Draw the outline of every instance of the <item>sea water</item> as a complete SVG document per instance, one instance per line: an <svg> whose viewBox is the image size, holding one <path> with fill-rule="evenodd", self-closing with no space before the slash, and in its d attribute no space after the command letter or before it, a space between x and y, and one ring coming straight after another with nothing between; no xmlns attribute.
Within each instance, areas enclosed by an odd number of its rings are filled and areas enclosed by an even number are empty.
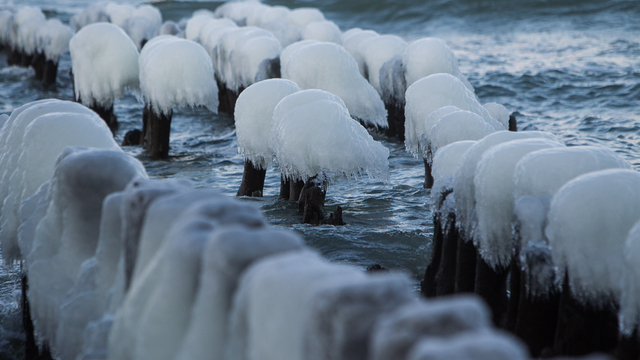
<svg viewBox="0 0 640 360"><path fill-rule="evenodd" d="M458 58L460 70L470 81L482 103L498 102L517 115L519 130L541 130L551 132L568 145L596 145L610 148L640 170L640 2L636 0L481 0L353 0L349 1L267 0L266 4L292 7L315 6L344 31L356 27L399 36L409 42L426 36L443 38ZM332 262L353 264L362 268L375 264L407 272L415 278L415 287L427 266L433 227L428 206L430 191L423 189L424 171L422 161L407 153L403 143L379 134L373 136L390 150L390 182L384 183L363 177L347 179L337 178L328 188L326 211L342 206L346 227L302 225L295 203L278 200L280 176L276 168L268 169L263 198L247 198L243 200L260 207L271 225L300 232L306 243ZM243 159L238 153L233 118L227 114L215 115L205 109L175 109L172 124L170 159L161 161L151 160L138 147L124 147L125 151L141 160L153 178L188 178L203 187L213 187L234 197L242 179ZM6 66L5 54L0 52L0 114L6 114L25 103L44 98L73 99L69 70L71 63L68 52L61 57L57 85L47 89L34 79L33 70ZM0 270L0 358L20 358L19 265ZM94 2L84 0L18 0L14 5L39 5L48 17L57 17L67 24L71 16ZM141 127L142 106L133 95L128 95L115 103L115 113L121 123L115 139L120 143L126 131ZM164 19L177 21L202 8L214 10L222 1L167 1L152 3L162 11ZM127 0L136 6L141 1Z"/></svg>

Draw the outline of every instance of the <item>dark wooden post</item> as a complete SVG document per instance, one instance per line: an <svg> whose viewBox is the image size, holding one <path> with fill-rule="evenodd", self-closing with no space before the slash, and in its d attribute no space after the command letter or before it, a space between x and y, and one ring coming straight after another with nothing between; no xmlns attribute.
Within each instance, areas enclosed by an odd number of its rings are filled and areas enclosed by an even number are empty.
<svg viewBox="0 0 640 360"><path fill-rule="evenodd" d="M456 267L456 273L454 289L454 293L465 293L463 292L472 293L475 289L475 280L476 262L478 254L475 246L471 239L466 239L459 235L458 238L457 252Z"/></svg>
<svg viewBox="0 0 640 360"><path fill-rule="evenodd" d="M264 184L266 173L266 169L259 169L254 167L253 163L249 160L245 158L243 176L241 184L236 196L262 197L263 194Z"/></svg>
<svg viewBox="0 0 640 360"><path fill-rule="evenodd" d="M147 104L145 108L149 107L143 114L143 146L149 155L150 156L155 159L166 158L168 157L169 149L170 131L171 127L172 111L167 114L161 113L156 113L151 105Z"/></svg>
<svg viewBox="0 0 640 360"><path fill-rule="evenodd" d="M431 189L434 183L434 179L432 175L432 171L431 164L428 163L426 159L423 159L424 163L425 171L425 178L423 187L426 189Z"/></svg>
<svg viewBox="0 0 640 360"><path fill-rule="evenodd" d="M506 311L508 298L507 291L507 280L509 267L499 267L495 269L491 268L485 261L480 254L477 255L476 269L475 292L485 300L492 311L494 324L499 327L502 326L502 321Z"/></svg>

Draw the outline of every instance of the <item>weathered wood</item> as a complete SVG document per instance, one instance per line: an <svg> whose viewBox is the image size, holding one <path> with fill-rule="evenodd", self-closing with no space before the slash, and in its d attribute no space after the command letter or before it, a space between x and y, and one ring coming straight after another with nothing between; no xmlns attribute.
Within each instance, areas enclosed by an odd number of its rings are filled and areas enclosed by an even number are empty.
<svg viewBox="0 0 640 360"><path fill-rule="evenodd" d="M263 195L264 183L266 175L266 169L259 169L254 167L253 163L249 160L245 159L244 166L243 176L241 184L236 196L262 197Z"/></svg>
<svg viewBox="0 0 640 360"><path fill-rule="evenodd" d="M432 171L431 164L428 163L426 159L423 159L424 163L425 171L425 178L423 186L426 189L430 189L432 188L434 183L434 179L432 175Z"/></svg>
<svg viewBox="0 0 640 360"><path fill-rule="evenodd" d="M170 147L169 147L172 111L167 114L155 112L157 111L150 105L148 104L144 107L149 109L143 113L143 145L149 156L155 159L162 159L168 157ZM145 112L146 114L146 122L145 119Z"/></svg>
<svg viewBox="0 0 640 360"><path fill-rule="evenodd" d="M456 275L454 288L454 292L459 293L472 293L475 289L475 280L476 262L478 254L475 246L471 240L467 240L460 236L458 236L457 256L456 263Z"/></svg>
<svg viewBox="0 0 640 360"><path fill-rule="evenodd" d="M496 326L502 326L503 319L507 308L508 295L507 294L507 280L509 267L499 267L495 269L491 268L479 254L476 263L475 293L482 297L487 303L492 311L493 315L493 321Z"/></svg>

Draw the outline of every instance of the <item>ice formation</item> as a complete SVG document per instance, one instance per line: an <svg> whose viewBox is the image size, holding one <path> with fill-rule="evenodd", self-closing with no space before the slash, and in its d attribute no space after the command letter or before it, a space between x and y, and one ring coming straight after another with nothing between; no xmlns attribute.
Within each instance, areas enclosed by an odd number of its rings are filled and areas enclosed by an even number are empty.
<svg viewBox="0 0 640 360"><path fill-rule="evenodd" d="M482 106L489 112L490 116L498 121L503 125L505 129L509 129L509 113L507 109L501 104L496 103L492 101L491 103L487 103Z"/></svg>
<svg viewBox="0 0 640 360"><path fill-rule="evenodd" d="M473 88L459 70L456 57L443 40L436 38L423 38L409 44L402 56L402 61L405 68L405 77L407 86L410 86L419 80L433 74L444 73L453 75L457 78L473 93Z"/></svg>
<svg viewBox="0 0 640 360"><path fill-rule="evenodd" d="M426 339L419 343L411 350L406 358L408 360L447 360L451 359L462 360L519 360L530 359L526 346L514 337L506 333L495 331L482 331L480 332L468 332L445 340L439 339Z"/></svg>
<svg viewBox="0 0 640 360"><path fill-rule="evenodd" d="M341 40L342 33L339 28L334 22L325 20L326 21L315 21L310 23L306 26L302 32L301 36L302 40L315 40L325 42L330 42L340 44Z"/></svg>
<svg viewBox="0 0 640 360"><path fill-rule="evenodd" d="M68 148L59 158L51 184L51 199L45 217L41 220L36 229L32 250L27 259L28 264L30 287L28 294L37 333L55 346L57 339L63 346L55 350L66 356L68 351L73 352L78 349L77 337L65 338L66 333L57 331L63 302L66 294L71 288L79 272L81 263L95 253L99 232L99 227L103 199L110 193L121 190L133 177L144 173L144 169L138 161L119 151L107 150L87 150L80 148Z"/></svg>
<svg viewBox="0 0 640 360"><path fill-rule="evenodd" d="M286 63L282 63L283 71L287 78L299 85L301 89L323 89L341 97L347 106L351 115L361 120L366 124L378 127L387 127L386 110L383 103L375 89L361 76L354 60L341 46L330 43L314 43L299 48Z"/></svg>
<svg viewBox="0 0 640 360"><path fill-rule="evenodd" d="M311 23L317 21L324 21L325 19L324 15L318 9L314 8L303 7L291 10L287 15L287 21L293 25L297 26L298 28L303 29L307 27Z"/></svg>
<svg viewBox="0 0 640 360"><path fill-rule="evenodd" d="M159 36L150 41L143 49L139 58L140 80L140 88L145 102L161 113L170 113L173 107L192 106L205 106L212 112L217 113L218 103L218 89L214 77L212 62L206 51L198 44L191 41L170 36Z"/></svg>
<svg viewBox="0 0 640 360"><path fill-rule="evenodd" d="M393 35L382 35L380 36L374 36L361 42L357 48L358 56L363 60L363 68L365 76L381 96L382 94L380 76L380 70L385 62L386 62L395 55L402 54L408 44L400 37Z"/></svg>
<svg viewBox="0 0 640 360"><path fill-rule="evenodd" d="M104 7L105 14L107 14L111 23L122 28L124 28L126 20L136 11L135 7L127 4L118 4L111 2Z"/></svg>
<svg viewBox="0 0 640 360"><path fill-rule="evenodd" d="M360 56L360 52L358 50L360 44L365 41L372 38L380 36L379 34L372 30L364 30L357 28L343 33L342 38L342 45L349 54L355 59L358 66L360 72L362 76L365 76L364 59Z"/></svg>
<svg viewBox="0 0 640 360"><path fill-rule="evenodd" d="M451 143L439 149L433 158L432 173L435 182L443 176L448 176L452 177L455 176L458 166L467 150L478 141L466 140Z"/></svg>
<svg viewBox="0 0 640 360"><path fill-rule="evenodd" d="M417 81L408 88L405 94L405 98L406 102L405 111L406 120L405 125L405 144L408 151L414 154L419 154L419 142L425 128L425 123L428 116L434 111L442 107L449 106L454 106L460 109L472 112L478 115L490 123L492 119L487 110L479 104L475 96L460 80L452 75L443 73L431 75Z"/></svg>
<svg viewBox="0 0 640 360"><path fill-rule="evenodd" d="M445 297L430 301L418 301L409 303L398 308L389 314L385 315L375 324L370 345L369 355L372 360L386 360L405 359L412 346L423 338L444 339L453 337L464 332L491 328L491 318L490 311L481 299L472 295L464 295L453 297Z"/></svg>
<svg viewBox="0 0 640 360"><path fill-rule="evenodd" d="M501 129L497 129L478 115L474 113L466 111L456 111L445 115L440 118L427 133L426 139L427 146L423 145L422 148L428 148L427 154L422 155L430 162L439 149L445 146L458 141L469 140L479 140L492 133Z"/></svg>
<svg viewBox="0 0 640 360"><path fill-rule="evenodd" d="M105 7L106 3L97 3L91 5L82 11L82 12L71 17L70 23L77 32L84 27L91 24L101 22L109 22L109 13Z"/></svg>
<svg viewBox="0 0 640 360"><path fill-rule="evenodd" d="M527 195L537 196L545 194L552 195L563 185L570 180L585 173L612 168L630 169L631 165L625 160L610 149L596 146L573 146L569 147L543 150L527 155L517 164L514 175L514 199Z"/></svg>
<svg viewBox="0 0 640 360"><path fill-rule="evenodd" d="M97 104L107 108L113 104L114 99L122 96L126 88L137 88L139 83L138 59L139 55L135 45L122 29L114 25L106 23L96 23L84 27L73 36L69 44L72 61L75 93L76 98L81 100L83 104L90 106Z"/></svg>
<svg viewBox="0 0 640 360"><path fill-rule="evenodd" d="M36 33L41 25L45 24L46 18L40 7L28 6L23 6L15 14L13 18L12 47L22 52L27 55L34 55L36 51L37 41Z"/></svg>
<svg viewBox="0 0 640 360"><path fill-rule="evenodd" d="M241 93L237 100L234 115L238 145L238 151L257 168L265 169L273 165L273 158L275 154L274 147L271 142L271 128L274 109L283 98L300 90L296 84L288 80L282 79L269 79L251 85Z"/></svg>
<svg viewBox="0 0 640 360"><path fill-rule="evenodd" d="M303 40L301 41L295 42L291 44L284 48L280 55L281 68L281 72L282 78L289 79L288 70L288 65L289 61L299 49L307 45L319 43L319 41L315 40Z"/></svg>
<svg viewBox="0 0 640 360"><path fill-rule="evenodd" d="M514 188L513 181L514 174L517 163L526 155L535 151L555 147L564 147L558 142L546 139L522 139L508 142L494 146L483 154L477 164L474 179L475 197L476 203L475 207L478 219L478 226L477 231L474 235L474 242L479 249L481 255L488 265L495 269L500 267L504 268L510 264L512 255L511 226L513 215L513 192Z"/></svg>
<svg viewBox="0 0 640 360"><path fill-rule="evenodd" d="M502 143L518 139L537 138L544 138L557 141L554 135L550 133L535 131L516 132L504 131L499 131L489 135L471 147L464 155L456 172L453 184L453 188L456 199L456 206L457 226L463 237L467 241L472 239L477 223L475 192L474 179L477 164L484 153L492 147Z"/></svg>
<svg viewBox="0 0 640 360"><path fill-rule="evenodd" d="M619 319L621 332L627 337L630 337L637 328L640 314L640 221L637 221L629 232L624 245L624 267L623 276L621 284L621 293Z"/></svg>
<svg viewBox="0 0 640 360"><path fill-rule="evenodd" d="M50 99L27 104L13 112L11 116L5 123L0 134L0 143L2 147L2 158L0 158L0 167L2 174L2 184L0 194L4 200L0 220L1 227L0 236L5 261L12 261L20 258L16 235L16 231L19 225L16 218L21 202L31 196L53 173L53 167L57 156L66 145L93 145L112 148L118 148L108 129L109 137L103 138L105 125L94 112L77 103Z"/></svg>
<svg viewBox="0 0 640 360"><path fill-rule="evenodd" d="M37 51L45 55L46 60L56 61L57 63L62 53L69 49L69 42L74 34L72 29L68 26L64 25L60 20L56 19L47 20L38 30L37 33L36 45Z"/></svg>
<svg viewBox="0 0 640 360"><path fill-rule="evenodd" d="M185 360L200 358L224 359L224 350L228 340L229 316L234 295L243 272L252 264L267 256L288 251L297 251L302 249L302 241L292 233L285 231L272 229L251 230L238 227L228 227L215 232L204 249L203 261L198 293L192 309L190 323L179 352L175 358Z"/></svg>
<svg viewBox="0 0 640 360"><path fill-rule="evenodd" d="M373 139L367 131L350 117L342 102L331 100L335 95L317 90L307 90L294 93L284 98L275 109L272 127L272 133L276 156L280 170L286 177L305 180L316 175L324 169L336 174L354 177L365 171L372 178L388 179L388 160L389 150Z"/></svg>
<svg viewBox="0 0 640 360"><path fill-rule="evenodd" d="M567 274L571 292L577 300L584 304L590 304L598 308L607 304L612 300L617 302L620 298L620 280L623 276L624 252L625 241L632 227L640 218L640 173L627 169L610 169L585 174L570 181L558 190L552 199L548 217L549 224L545 231L553 252L553 257L558 269L558 276L561 281Z"/></svg>

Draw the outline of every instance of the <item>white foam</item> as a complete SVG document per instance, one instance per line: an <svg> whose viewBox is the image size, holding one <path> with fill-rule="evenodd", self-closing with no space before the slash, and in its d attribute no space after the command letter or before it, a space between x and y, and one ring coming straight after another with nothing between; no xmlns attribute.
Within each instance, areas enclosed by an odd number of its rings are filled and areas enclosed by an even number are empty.
<svg viewBox="0 0 640 360"><path fill-rule="evenodd" d="M234 117L238 142L238 151L257 168L265 169L273 165L273 158L275 154L274 147L271 142L271 129L274 109L283 98L301 89L296 84L288 80L282 79L271 79L259 82L250 86L241 93L236 102Z"/></svg>

